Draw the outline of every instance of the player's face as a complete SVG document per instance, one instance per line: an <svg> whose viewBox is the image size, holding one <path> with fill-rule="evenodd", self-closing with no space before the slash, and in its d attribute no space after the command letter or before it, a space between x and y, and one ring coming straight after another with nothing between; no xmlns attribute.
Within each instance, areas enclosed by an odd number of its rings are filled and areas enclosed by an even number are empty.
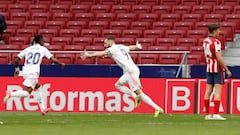
<svg viewBox="0 0 240 135"><path fill-rule="evenodd" d="M104 47L106 48L110 47L110 43L106 38L104 41Z"/></svg>
<svg viewBox="0 0 240 135"><path fill-rule="evenodd" d="M214 37L218 37L220 34L220 29L217 29L213 31L212 34Z"/></svg>
<svg viewBox="0 0 240 135"><path fill-rule="evenodd" d="M216 36L219 36L221 31L219 30L221 29L217 29L215 33L216 33Z"/></svg>
<svg viewBox="0 0 240 135"><path fill-rule="evenodd" d="M42 38L39 43L40 45L44 46L45 40Z"/></svg>

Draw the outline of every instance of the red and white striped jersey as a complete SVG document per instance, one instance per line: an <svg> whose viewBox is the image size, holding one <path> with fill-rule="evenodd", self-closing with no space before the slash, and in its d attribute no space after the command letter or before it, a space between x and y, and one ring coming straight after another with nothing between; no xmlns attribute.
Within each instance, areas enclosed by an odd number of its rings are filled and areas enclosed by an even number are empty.
<svg viewBox="0 0 240 135"><path fill-rule="evenodd" d="M217 60L216 56L216 52L221 52L221 43L217 38L213 37L207 37L209 38L205 38L203 42L204 53L205 55L207 67L206 66L206 71L211 73L222 72L223 70L223 69Z"/></svg>

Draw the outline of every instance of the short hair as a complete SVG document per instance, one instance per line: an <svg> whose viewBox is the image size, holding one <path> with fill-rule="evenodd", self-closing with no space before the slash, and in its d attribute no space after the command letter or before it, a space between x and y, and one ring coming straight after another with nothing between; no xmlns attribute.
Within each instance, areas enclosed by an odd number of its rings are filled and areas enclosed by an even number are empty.
<svg viewBox="0 0 240 135"><path fill-rule="evenodd" d="M210 24L208 25L208 29L210 33L213 33L213 31L220 28L220 24L216 23L212 24Z"/></svg>
<svg viewBox="0 0 240 135"><path fill-rule="evenodd" d="M41 39L43 39L43 36L41 35L35 35L33 41L32 40L32 45L37 44L35 43L40 43Z"/></svg>
<svg viewBox="0 0 240 135"><path fill-rule="evenodd" d="M111 40L115 42L115 39L112 37L108 37L105 39L110 40Z"/></svg>

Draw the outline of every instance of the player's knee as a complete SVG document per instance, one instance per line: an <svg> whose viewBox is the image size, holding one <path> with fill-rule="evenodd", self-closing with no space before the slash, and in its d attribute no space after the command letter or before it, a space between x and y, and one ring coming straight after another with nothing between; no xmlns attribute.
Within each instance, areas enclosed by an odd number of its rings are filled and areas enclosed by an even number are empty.
<svg viewBox="0 0 240 135"><path fill-rule="evenodd" d="M139 90L135 90L134 93L137 95L141 95L139 94L143 93L141 89L137 89Z"/></svg>

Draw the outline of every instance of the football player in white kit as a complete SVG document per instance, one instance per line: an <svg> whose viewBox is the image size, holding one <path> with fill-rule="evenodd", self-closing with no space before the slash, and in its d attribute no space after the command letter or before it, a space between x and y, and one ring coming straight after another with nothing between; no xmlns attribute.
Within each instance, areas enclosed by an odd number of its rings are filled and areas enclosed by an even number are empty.
<svg viewBox="0 0 240 135"><path fill-rule="evenodd" d="M153 102L152 99L143 92L142 89L141 83L139 77L140 73L139 69L133 61L130 55L129 56L129 51L133 50L142 49L142 48L141 44L137 42L137 44L135 45L126 46L121 44L116 44L114 38L106 38L104 41L104 47L107 48L103 51L99 51L92 53L88 53L86 50L81 56L82 59L86 59L88 57L99 57L108 55L109 56L122 68L123 72L123 74L115 84L115 87L122 92L126 94L130 95L135 98L135 107L138 107L141 100L143 101L155 109L154 117L156 117L161 113L163 113L163 109ZM124 84L128 84L130 88L129 88Z"/></svg>
<svg viewBox="0 0 240 135"><path fill-rule="evenodd" d="M50 112L50 108L45 107L41 91L41 86L39 82L38 81L40 70L40 66L43 57L47 57L49 59L53 62L58 64L62 67L66 66L65 65L65 64L61 62L53 56L45 46L44 47L45 43L43 36L41 35L36 35L33 40L32 45L26 48L18 54L16 59L15 62L15 69L14 76L18 76L20 71L19 68L19 61L24 58L25 58L25 62L22 71L22 75L24 79L23 83L24 87L24 90L20 90L9 92L7 92L5 97L4 98L4 103L6 103L10 97L28 97L35 88L38 96L37 95L37 100L39 104L42 115L45 115L49 110Z"/></svg>

